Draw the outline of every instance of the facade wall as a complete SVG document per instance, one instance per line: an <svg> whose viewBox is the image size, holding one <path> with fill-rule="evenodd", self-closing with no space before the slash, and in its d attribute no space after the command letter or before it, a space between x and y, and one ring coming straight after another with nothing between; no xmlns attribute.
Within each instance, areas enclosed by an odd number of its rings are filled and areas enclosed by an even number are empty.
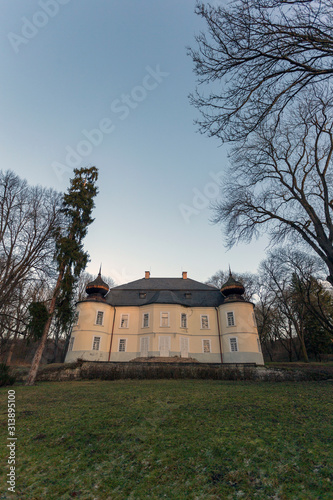
<svg viewBox="0 0 333 500"><path fill-rule="evenodd" d="M254 307L252 303L244 302L227 302L227 301L219 307L219 315L220 319L223 357L223 362L228 363L243 363L254 362L261 365L264 363L256 325L254 313ZM233 313L234 321L234 325L228 325L228 313ZM235 349L235 343L237 347L237 351L232 351L232 344ZM236 342L232 340L236 338Z"/></svg>
<svg viewBox="0 0 333 500"><path fill-rule="evenodd" d="M78 303L77 308L79 315L77 324L73 328L71 338L74 338L73 348L68 350L66 357L66 362L74 361L79 358L100 361L107 361L112 329L113 313L113 307L103 302L87 302ZM94 337L100 337L99 350L93 350ZM102 325L96 324L97 315L99 311L103 313L103 320Z"/></svg>
<svg viewBox="0 0 333 500"><path fill-rule="evenodd" d="M141 306L119 307L115 308L104 302L84 301L78 304L79 319L77 325L73 327L72 335L74 342L66 357L66 362L74 361L78 358L103 361L107 361L109 357L110 345L112 340L110 361L127 361L142 356L177 356L194 358L201 362L220 363L221 359L219 333L220 328L223 362L255 362L259 364L263 364L262 356L258 346L258 334L253 318L253 307L251 303L239 302L224 303L217 310L213 307L196 307L192 308L174 304L154 304ZM231 352L230 339L237 338L237 352ZM235 324L228 327L227 313L233 312ZM96 324L98 311L103 313L103 325ZM99 337L99 349L94 349L94 337ZM144 314L149 316L148 326L144 324ZM186 316L186 324L182 323L182 314Z"/></svg>

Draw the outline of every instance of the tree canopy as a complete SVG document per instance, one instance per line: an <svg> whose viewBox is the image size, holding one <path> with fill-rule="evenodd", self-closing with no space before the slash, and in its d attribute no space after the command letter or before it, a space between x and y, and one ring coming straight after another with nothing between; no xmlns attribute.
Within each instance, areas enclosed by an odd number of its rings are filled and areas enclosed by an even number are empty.
<svg viewBox="0 0 333 500"><path fill-rule="evenodd" d="M307 102L298 102L295 111L280 119L280 123L271 128L260 126L244 144L241 148L236 147L231 154L231 166L225 180L222 199L215 206L215 222L224 222L229 247L241 240L248 242L263 230L268 230L272 243L280 243L286 238L306 242L326 264L329 271L329 280L333 285L333 166L332 162L333 146L333 100L322 87L320 96L317 91L309 93Z"/></svg>
<svg viewBox="0 0 333 500"><path fill-rule="evenodd" d="M16 289L26 282L42 279L55 271L52 261L54 255L55 241L55 232L60 223L62 217L60 212L62 199L60 194L53 190L35 186L30 186L26 181L19 178L15 173L10 171L4 172L0 170L0 317L3 309L13 300Z"/></svg>
<svg viewBox="0 0 333 500"><path fill-rule="evenodd" d="M190 49L200 87L208 87L208 95L204 90L191 95L192 103L201 111L200 130L224 141L233 141L234 145L230 155L230 167L223 182L221 202L216 203L214 221L224 224L228 247L242 240L247 242L267 230L273 243L281 243L285 238L306 242L328 267L328 279L333 285L333 226L332 221L333 199L332 185L333 121L333 4L331 0L236 0L223 7L197 2L196 11L206 22L207 32L196 36L198 49Z"/></svg>
<svg viewBox="0 0 333 500"><path fill-rule="evenodd" d="M189 53L194 61L199 87L191 96L191 101L201 112L202 118L198 121L201 131L217 137L224 141L238 141L243 139L271 115L279 115L299 94L303 99L308 86L333 78L333 5L331 0L235 0L224 7L197 2L196 13L203 18L206 24L206 31L196 36L197 48L190 48Z"/></svg>

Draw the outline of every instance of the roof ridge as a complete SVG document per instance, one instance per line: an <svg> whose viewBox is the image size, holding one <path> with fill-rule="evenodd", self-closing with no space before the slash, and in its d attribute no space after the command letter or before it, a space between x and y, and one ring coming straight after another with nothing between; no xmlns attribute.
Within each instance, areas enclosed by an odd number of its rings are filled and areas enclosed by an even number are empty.
<svg viewBox="0 0 333 500"><path fill-rule="evenodd" d="M156 291L163 289L163 284L168 285L167 289L179 290L183 290L188 288L191 289L193 285L196 285L196 289L208 290L209 289L214 290L214 291L219 289L213 285L200 282L191 278L187 278L185 279L181 277L153 277L147 279L143 278L119 285L113 288L113 290L121 289L142 290L143 287L152 291L155 289L154 286L157 282L161 285L156 288ZM147 286L142 287L143 283ZM185 286L188 284L190 286ZM181 287L179 286L181 283Z"/></svg>

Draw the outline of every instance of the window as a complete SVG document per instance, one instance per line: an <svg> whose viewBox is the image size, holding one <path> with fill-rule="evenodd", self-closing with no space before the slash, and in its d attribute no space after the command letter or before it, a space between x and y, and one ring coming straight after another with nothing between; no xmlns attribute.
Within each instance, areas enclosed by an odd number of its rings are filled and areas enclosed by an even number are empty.
<svg viewBox="0 0 333 500"><path fill-rule="evenodd" d="M183 313L181 315L181 328L187 328L187 314Z"/></svg>
<svg viewBox="0 0 333 500"><path fill-rule="evenodd" d="M75 338L76 337L71 337L69 344L69 351L72 351L73 350L73 346Z"/></svg>
<svg viewBox="0 0 333 500"><path fill-rule="evenodd" d="M189 338L185 337L181 337L180 340L180 353L182 358L188 358L189 354Z"/></svg>
<svg viewBox="0 0 333 500"><path fill-rule="evenodd" d="M169 357L170 353L170 349L171 341L170 337L164 336L160 336L159 339L159 346L160 356L163 357Z"/></svg>
<svg viewBox="0 0 333 500"><path fill-rule="evenodd" d="M234 313L232 312L227 312L227 325L228 327L235 326L235 322Z"/></svg>
<svg viewBox="0 0 333 500"><path fill-rule="evenodd" d="M160 321L160 326L163 327L168 327L169 325L169 313L167 312L161 312Z"/></svg>
<svg viewBox="0 0 333 500"><path fill-rule="evenodd" d="M185 298L191 298L192 294L191 292L185 292L184 296L185 294Z"/></svg>
<svg viewBox="0 0 333 500"><path fill-rule="evenodd" d="M261 350L261 346L260 341L257 337L258 351L261 352L263 352Z"/></svg>
<svg viewBox="0 0 333 500"><path fill-rule="evenodd" d="M120 339L119 342L119 352L126 352L126 339Z"/></svg>
<svg viewBox="0 0 333 500"><path fill-rule="evenodd" d="M257 326L256 317L254 311L252 314L254 325L256 328Z"/></svg>
<svg viewBox="0 0 333 500"><path fill-rule="evenodd" d="M74 323L72 324L77 325L78 325L79 315L79 311L76 311L74 317Z"/></svg>
<svg viewBox="0 0 333 500"><path fill-rule="evenodd" d="M94 336L93 341L93 345L92 349L97 351L100 350L100 341L101 337Z"/></svg>
<svg viewBox="0 0 333 500"><path fill-rule="evenodd" d="M201 315L201 328L203 329L207 329L209 328L209 324L208 315Z"/></svg>
<svg viewBox="0 0 333 500"><path fill-rule="evenodd" d="M143 357L148 357L149 347L149 338L147 337L142 337L140 340L140 356Z"/></svg>
<svg viewBox="0 0 333 500"><path fill-rule="evenodd" d="M102 311L98 311L97 313L96 320L96 325L103 325L103 319L104 313Z"/></svg>
<svg viewBox="0 0 333 500"><path fill-rule="evenodd" d="M203 349L203 353L210 353L211 351L211 343L210 339L204 339L203 341L202 339Z"/></svg>
<svg viewBox="0 0 333 500"><path fill-rule="evenodd" d="M144 313L143 316L143 328L149 327L149 313Z"/></svg>
<svg viewBox="0 0 333 500"><path fill-rule="evenodd" d="M147 297L145 296L148 295L144 292L139 292L139 298L143 299Z"/></svg>
<svg viewBox="0 0 333 500"><path fill-rule="evenodd" d="M129 315L127 314L123 314L122 313L121 318L120 328L128 328L129 322Z"/></svg>
<svg viewBox="0 0 333 500"><path fill-rule="evenodd" d="M230 338L230 348L231 352L236 352L238 351L238 347L237 338Z"/></svg>

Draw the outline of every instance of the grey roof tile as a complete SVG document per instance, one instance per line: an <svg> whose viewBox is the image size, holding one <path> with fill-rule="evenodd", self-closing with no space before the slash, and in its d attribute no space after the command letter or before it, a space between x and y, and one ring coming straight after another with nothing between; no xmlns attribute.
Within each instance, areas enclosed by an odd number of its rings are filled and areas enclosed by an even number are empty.
<svg viewBox="0 0 333 500"><path fill-rule="evenodd" d="M211 285L207 285L191 279L173 278L151 278L147 279L143 278L129 283L112 288L106 297L106 302L115 306L135 306L146 305L155 303L166 304L179 304L188 307L216 307L224 302L224 298L218 288ZM143 298L143 292L145 292L145 296Z"/></svg>

